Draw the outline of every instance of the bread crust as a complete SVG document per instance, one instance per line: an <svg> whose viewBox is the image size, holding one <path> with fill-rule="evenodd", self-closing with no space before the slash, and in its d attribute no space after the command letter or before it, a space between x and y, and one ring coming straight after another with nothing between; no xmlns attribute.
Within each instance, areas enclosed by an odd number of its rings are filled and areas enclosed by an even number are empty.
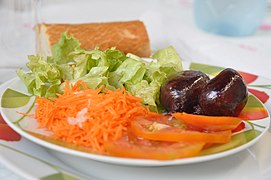
<svg viewBox="0 0 271 180"><path fill-rule="evenodd" d="M36 28L37 34L37 53L50 55L49 51L53 45L58 42L60 36L63 32L67 32L68 35L73 34L75 38L79 40L83 49L93 49L98 46L102 51L108 48L115 47L125 53L132 53L141 57L149 57L151 53L149 38L144 23L140 21L127 21L125 22L115 22L99 23L77 24L41 24ZM45 47L47 44L48 48Z"/></svg>

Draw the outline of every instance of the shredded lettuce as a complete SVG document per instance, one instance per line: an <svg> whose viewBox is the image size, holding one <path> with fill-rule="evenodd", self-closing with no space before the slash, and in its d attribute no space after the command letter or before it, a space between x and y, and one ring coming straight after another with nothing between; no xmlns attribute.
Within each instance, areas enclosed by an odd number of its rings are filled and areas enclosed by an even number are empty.
<svg viewBox="0 0 271 180"><path fill-rule="evenodd" d="M102 51L97 48L93 50L81 50L79 41L71 35L70 37L65 33L63 33L58 43L52 47L52 56L46 58L32 55L28 57L29 61L27 64L30 72L25 72L21 69L17 69L17 74L28 89L28 92L34 95L49 98L56 97L58 93L62 93L64 85L64 81L67 80L72 84L79 80L83 80L89 88L95 89L103 85L105 87L109 89L114 90L123 86L134 95L142 98L142 103L149 107L153 111L157 111L160 107L160 88L166 80L169 77L183 70L181 60L175 49L171 46L156 52L150 57L154 60L145 60L133 54L126 54L114 48L110 48L104 51Z"/></svg>
<svg viewBox="0 0 271 180"><path fill-rule="evenodd" d="M72 34L69 38L66 32L62 34L60 39L58 43L54 44L52 48L52 54L54 62L58 64L65 64L73 61L73 58L70 53L75 50L75 49L80 48L80 43Z"/></svg>

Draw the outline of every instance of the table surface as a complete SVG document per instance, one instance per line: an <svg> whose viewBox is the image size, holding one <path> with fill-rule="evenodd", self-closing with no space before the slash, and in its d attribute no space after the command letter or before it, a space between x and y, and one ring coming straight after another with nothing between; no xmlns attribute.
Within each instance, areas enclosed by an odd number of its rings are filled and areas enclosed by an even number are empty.
<svg viewBox="0 0 271 180"><path fill-rule="evenodd" d="M22 178L21 177L17 175L9 169L4 166L4 165L0 163L0 180L20 180L24 179ZM15 72L14 70L16 69L10 68L6 68L4 69L0 69L0 83L4 82L16 76Z"/></svg>
<svg viewBox="0 0 271 180"><path fill-rule="evenodd" d="M165 47L169 45L173 45L179 53L183 61L194 61L203 63L235 68L243 71L252 73L266 77L271 77L271 9L269 5L266 17L261 25L255 35L247 37L235 38L217 36L206 33L196 28L193 19L192 9L193 5L191 0L179 0L165 1L167 0L130 1L118 0L113 2L106 0L98 1L90 6L92 8L91 12L96 16L85 16L90 11L83 7L87 5L83 3L69 1L69 2L62 0L52 1L54 0L47 0L42 5L42 21L55 23L64 22L71 23L109 21L121 20L141 19L145 22L151 41L151 46L153 50ZM4 44L0 45L0 53L1 57L0 70L0 83L4 82L11 78L16 76L15 70L21 67L25 68L26 56L28 54L34 53L34 35L27 44L30 48L20 52L15 53L8 51ZM11 180L18 180L23 178L18 176L0 164L0 179ZM6 18L7 10L0 0L0 24L4 24L7 20ZM113 11L109 17L106 13L104 14L96 10L102 7L107 11ZM0 26L0 37L2 41L5 30L4 26ZM127 9L125 12L119 13L117 8L114 10L111 6ZM81 9L74 14L70 13L71 9Z"/></svg>

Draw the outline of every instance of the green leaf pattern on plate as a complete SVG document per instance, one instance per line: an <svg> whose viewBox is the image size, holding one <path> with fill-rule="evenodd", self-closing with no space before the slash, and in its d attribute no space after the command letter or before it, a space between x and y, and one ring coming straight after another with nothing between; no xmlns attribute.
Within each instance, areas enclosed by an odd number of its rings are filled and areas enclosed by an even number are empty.
<svg viewBox="0 0 271 180"><path fill-rule="evenodd" d="M261 134L261 132L254 129L253 129L243 132L237 134L232 137L231 141L225 144L219 144L206 149L201 152L200 155L205 155L212 154L224 151L229 150L242 145L250 141L255 138L259 135Z"/></svg>
<svg viewBox="0 0 271 180"><path fill-rule="evenodd" d="M265 107L263 105L255 96L249 95L248 98L248 100L245 107L256 107L254 108L258 107L256 108Z"/></svg>
<svg viewBox="0 0 271 180"><path fill-rule="evenodd" d="M16 108L21 107L27 104L29 101L31 97L32 96L27 95L22 93L9 88L3 93L1 101L1 106L4 108Z"/></svg>
<svg viewBox="0 0 271 180"><path fill-rule="evenodd" d="M221 71L223 70L226 69L221 67L208 65L196 63L192 63L191 62L190 67L189 69L193 70L197 70L205 73L212 76L218 75L217 74Z"/></svg>
<svg viewBox="0 0 271 180"><path fill-rule="evenodd" d="M79 179L73 176L67 174L61 173L56 173L58 174L53 174L42 178L39 180L79 180Z"/></svg>
<svg viewBox="0 0 271 180"><path fill-rule="evenodd" d="M39 161L47 165L57 171L57 173L56 174L52 174L48 176L40 178L42 180L79 180L79 178L75 175L73 175L73 174L63 170L59 167L55 165L48 161L43 160L29 154L18 149L16 149L10 146L0 143L0 146L2 146L8 149L24 155L28 157Z"/></svg>

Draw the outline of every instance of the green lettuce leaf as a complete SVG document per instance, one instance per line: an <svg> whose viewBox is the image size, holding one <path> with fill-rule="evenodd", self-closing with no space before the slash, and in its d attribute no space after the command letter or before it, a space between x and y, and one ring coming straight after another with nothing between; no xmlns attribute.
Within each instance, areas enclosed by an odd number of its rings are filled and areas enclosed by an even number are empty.
<svg viewBox="0 0 271 180"><path fill-rule="evenodd" d="M30 94L34 94L33 90L35 86L35 78L34 74L29 72L30 73L26 73L21 69L19 69L16 71L18 76L22 81L26 87L28 91Z"/></svg>
<svg viewBox="0 0 271 180"><path fill-rule="evenodd" d="M181 60L175 49L171 46L170 46L166 48L158 51L153 54L152 57L154 60L150 62L146 65L146 72L144 76L144 80L148 81L148 86L147 86L145 81L143 86L143 84L136 85L138 86L135 89L137 88L139 92L143 98L143 103L149 105L151 110L154 111L162 111L163 109L161 108L160 99L160 88L165 82L169 77L182 71L183 69L182 65ZM150 98L151 96L152 100Z"/></svg>
<svg viewBox="0 0 271 180"><path fill-rule="evenodd" d="M31 71L32 72L24 73L21 69L17 70L17 74L20 78L27 88L29 93L39 96L46 97L55 97L57 92L58 92L58 87L61 83L61 73L57 65L53 63L49 63L43 58L39 56L29 56L29 63L28 61L27 66Z"/></svg>
<svg viewBox="0 0 271 180"><path fill-rule="evenodd" d="M123 62L123 61L127 59L127 58L124 53L120 51L115 49L116 48L110 48L105 51L105 60L106 58L109 63L109 67L108 65L109 69L108 68L109 72L112 72L116 70Z"/></svg>
<svg viewBox="0 0 271 180"><path fill-rule="evenodd" d="M129 82L125 84L126 90L130 92L135 96L142 98L142 103L149 107L150 110L153 111L157 112L158 110L157 104L156 100L160 99L156 96L159 94L160 90L160 84L155 82L148 83L146 80L143 80L138 83L134 84L133 84Z"/></svg>
<svg viewBox="0 0 271 180"><path fill-rule="evenodd" d="M125 83L129 81L131 83L135 84L141 81L142 80L146 70L145 65L142 61L135 60L135 59L128 58L112 73L110 73L110 78L109 80L112 85L116 87L119 87Z"/></svg>
<svg viewBox="0 0 271 180"><path fill-rule="evenodd" d="M57 67L60 73L60 80L70 80L74 79L74 71L75 73L74 67L73 67L68 64L60 64L62 65L57 65Z"/></svg>
<svg viewBox="0 0 271 180"><path fill-rule="evenodd" d="M52 52L53 60L58 64L64 64L69 62L73 62L73 58L71 54L70 53L74 51L76 49L80 47L80 42L72 35L71 34L69 38L66 31L65 33L62 33L60 39L58 43L54 44L52 48Z"/></svg>
<svg viewBox="0 0 271 180"><path fill-rule="evenodd" d="M168 77L175 74L175 73L181 71L179 70L183 70L182 63L180 57L174 47L170 46L164 49L160 50L159 50L152 55L152 58L158 60L158 61L161 66L161 71L165 72L166 73Z"/></svg>

